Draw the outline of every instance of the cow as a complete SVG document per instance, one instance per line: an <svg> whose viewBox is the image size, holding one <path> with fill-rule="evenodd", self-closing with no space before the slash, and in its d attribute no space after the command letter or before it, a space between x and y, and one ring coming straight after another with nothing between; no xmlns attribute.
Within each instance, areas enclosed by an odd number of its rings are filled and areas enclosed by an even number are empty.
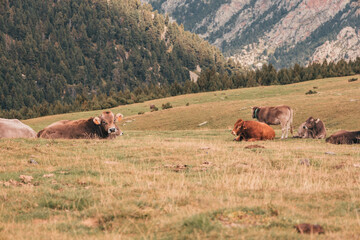
<svg viewBox="0 0 360 240"><path fill-rule="evenodd" d="M292 135L293 133L292 125L293 119L293 111L289 106L281 105L282 106L268 107L252 107L252 117L257 119L258 121L263 122L269 125L277 125L281 124L282 132L281 139L289 137L288 136L288 131L290 127L290 131Z"/></svg>
<svg viewBox="0 0 360 240"><path fill-rule="evenodd" d="M240 118L234 125L232 132L233 135L236 136L235 141L239 141L243 140L248 141L267 140L271 140L275 138L275 131L268 125L267 124L255 121L244 121Z"/></svg>
<svg viewBox="0 0 360 240"><path fill-rule="evenodd" d="M306 122L303 122L299 127L297 133L299 134L296 136L293 137L295 138L309 138L309 133L307 129L305 127Z"/></svg>
<svg viewBox="0 0 360 240"><path fill-rule="evenodd" d="M0 138L34 138L36 137L36 133L32 128L27 125L26 125L17 119L10 119L0 118Z"/></svg>
<svg viewBox="0 0 360 240"><path fill-rule="evenodd" d="M88 119L72 120L62 120L54 123L41 130L36 136L40 138L55 139L61 138L66 139L87 139L92 138L111 139L123 134L122 133L116 124L116 123L122 119L123 115L119 113L115 115L110 111L104 111L100 116L96 117L92 117Z"/></svg>
<svg viewBox="0 0 360 240"><path fill-rule="evenodd" d="M336 132L326 139L326 142L334 144L360 144L360 131L351 131L341 130L337 132Z"/></svg>
<svg viewBox="0 0 360 240"><path fill-rule="evenodd" d="M306 138L323 139L326 137L326 133L325 124L319 119L314 119L313 117L309 117L306 121L299 126L298 132L298 136L295 136L295 138Z"/></svg>
<svg viewBox="0 0 360 240"><path fill-rule="evenodd" d="M306 121L304 127L307 131L310 138L318 139L322 139L326 138L326 133L325 124L319 118L317 119L312 118L314 117L309 117Z"/></svg>

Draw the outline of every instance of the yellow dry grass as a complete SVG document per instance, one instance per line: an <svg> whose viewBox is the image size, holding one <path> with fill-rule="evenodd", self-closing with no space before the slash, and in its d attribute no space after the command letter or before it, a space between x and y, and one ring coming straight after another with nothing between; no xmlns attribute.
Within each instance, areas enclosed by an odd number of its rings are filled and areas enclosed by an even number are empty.
<svg viewBox="0 0 360 240"><path fill-rule="evenodd" d="M227 129L239 117L250 121L251 115L248 107L256 105L288 104L296 109L295 126L310 116L319 117L324 121L330 132L340 129L359 129L360 121L359 102L350 100L360 100L360 84L356 82L348 83L346 78L334 78L284 86L244 89L189 95L120 107L112 110L123 112L126 117L122 127L126 134L114 140L88 140L0 139L0 239L181 239L291 239L308 238L297 233L293 225L304 222L323 225L326 234L316 237L322 239L358 239L360 230L360 149L358 145L327 145L324 140L300 139L279 140L279 127L275 141L255 142L264 149L245 149L244 147L255 143L235 142ZM100 113L96 112L78 113L27 120L26 122L37 130L58 119L85 118ZM149 103L157 105L167 102L173 103L173 109L137 115L137 111L148 109ZM21 183L20 175L32 176L33 180L28 184ZM315 85L319 94L309 96L304 93ZM203 121L209 121L205 126L197 127ZM29 164L30 159L34 160L39 164Z"/></svg>

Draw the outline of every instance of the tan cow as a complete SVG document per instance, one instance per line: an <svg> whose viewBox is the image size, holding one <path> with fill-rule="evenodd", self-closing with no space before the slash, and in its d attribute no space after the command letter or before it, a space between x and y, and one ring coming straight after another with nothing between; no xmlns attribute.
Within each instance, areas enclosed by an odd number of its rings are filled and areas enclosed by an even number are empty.
<svg viewBox="0 0 360 240"><path fill-rule="evenodd" d="M316 139L322 139L326 138L326 132L325 125L322 120L318 119L314 119L313 117L309 117L306 121L304 127L308 132L309 136L310 137Z"/></svg>
<svg viewBox="0 0 360 240"><path fill-rule="evenodd" d="M322 120L318 119L314 119L313 117L309 117L306 121L299 126L298 132L298 136L294 137L297 138L305 138L324 139L326 136L326 132L325 125Z"/></svg>
<svg viewBox="0 0 360 240"><path fill-rule="evenodd" d="M36 133L32 128L27 125L26 125L17 119L8 119L0 118L0 138L34 138L36 137Z"/></svg>
<svg viewBox="0 0 360 240"><path fill-rule="evenodd" d="M268 107L253 107L252 110L252 117L258 119L258 121L263 122L264 122L269 125L277 125L281 124L282 132L282 134L281 139L289 137L288 136L288 130L290 129L291 134L293 134L292 124L293 120L293 111L289 106L281 105L282 106Z"/></svg>
<svg viewBox="0 0 360 240"><path fill-rule="evenodd" d="M123 134L117 126L116 123L122 119L123 115L119 113L115 116L111 111L107 111L96 117L92 117L86 120L85 119L77 120L64 120L56 122L52 124L40 131L37 135L40 138L56 139L58 138L71 139L104 138L113 138L119 135Z"/></svg>
<svg viewBox="0 0 360 240"><path fill-rule="evenodd" d="M299 127L297 133L299 134L296 136L293 137L295 138L309 138L309 133L307 129L305 127L306 122L303 122Z"/></svg>

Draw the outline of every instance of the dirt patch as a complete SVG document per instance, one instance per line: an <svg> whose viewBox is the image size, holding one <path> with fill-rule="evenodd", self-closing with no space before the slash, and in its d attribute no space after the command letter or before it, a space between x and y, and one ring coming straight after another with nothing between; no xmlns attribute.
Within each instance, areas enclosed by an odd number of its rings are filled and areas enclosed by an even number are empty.
<svg viewBox="0 0 360 240"><path fill-rule="evenodd" d="M302 223L294 226L296 229L298 233L303 234L325 234L325 232L322 226L318 225L314 225L306 223Z"/></svg>
<svg viewBox="0 0 360 240"><path fill-rule="evenodd" d="M254 144L255 145L250 145L243 147L246 149L253 149L262 148L262 149L266 147L260 145Z"/></svg>
<svg viewBox="0 0 360 240"><path fill-rule="evenodd" d="M192 166L185 164L179 164L169 165L171 164L165 165L162 167L170 169L173 171L177 172L190 171L188 170L195 171L205 171L209 169L209 168L215 166L211 163L213 162L205 161L202 164L194 166ZM152 169L156 169L156 166L155 168Z"/></svg>
<svg viewBox="0 0 360 240"><path fill-rule="evenodd" d="M85 226L91 228L97 228L99 225L99 220L96 218L88 218L84 220L83 219L82 224Z"/></svg>

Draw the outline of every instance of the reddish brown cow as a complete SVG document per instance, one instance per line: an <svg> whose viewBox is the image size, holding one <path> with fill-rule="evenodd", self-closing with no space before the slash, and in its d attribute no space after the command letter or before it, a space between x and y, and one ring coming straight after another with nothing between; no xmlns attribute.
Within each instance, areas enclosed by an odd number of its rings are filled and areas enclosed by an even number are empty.
<svg viewBox="0 0 360 240"><path fill-rule="evenodd" d="M326 143L327 142L334 144L360 144L360 131L352 131L352 132L344 130L339 130L341 131L336 132L326 139Z"/></svg>
<svg viewBox="0 0 360 240"><path fill-rule="evenodd" d="M263 122L269 125L277 125L281 124L282 132L282 134L281 139L289 137L288 136L288 130L290 129L291 133L293 134L292 124L293 120L293 111L289 106L281 105L282 106L268 107L253 107L252 110L252 117L257 119L261 122Z"/></svg>
<svg viewBox="0 0 360 240"><path fill-rule="evenodd" d="M116 124L124 116L120 113L115 116L111 111L106 111L108 112L103 112L100 116L96 117L92 117L86 120L64 120L56 122L50 125L41 131L36 135L40 138L57 139L57 138L72 139L102 138L113 138L119 135L122 135L122 133Z"/></svg>
<svg viewBox="0 0 360 240"><path fill-rule="evenodd" d="M238 136L233 140L239 141L243 140L248 141L267 140L271 140L275 138L275 131L268 125L267 124L255 121L244 121L240 118L234 125L234 129L232 130L232 134L236 136Z"/></svg>

